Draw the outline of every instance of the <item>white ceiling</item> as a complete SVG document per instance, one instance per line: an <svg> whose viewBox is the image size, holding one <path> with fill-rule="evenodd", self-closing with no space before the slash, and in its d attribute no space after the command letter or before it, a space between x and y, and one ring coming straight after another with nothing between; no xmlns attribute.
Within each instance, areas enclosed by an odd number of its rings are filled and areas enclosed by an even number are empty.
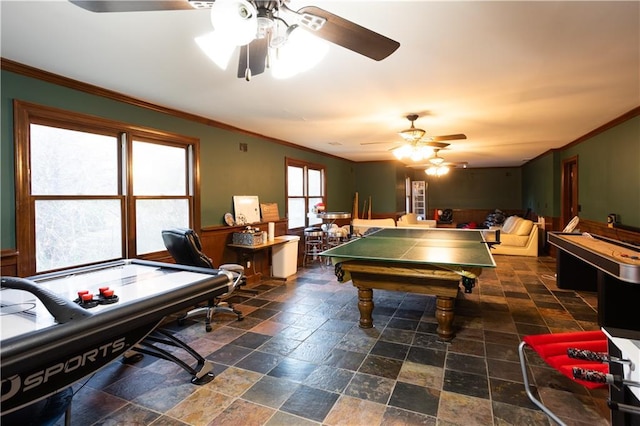
<svg viewBox="0 0 640 426"><path fill-rule="evenodd" d="M65 1L1 1L1 57L167 107L177 109L256 133L356 161L393 159L389 150L402 140L396 133L410 125L405 115L418 112L417 126L426 130L428 135L466 134L469 139L456 141L440 154L448 161L469 163L470 167L518 166L552 148L559 148L640 105L640 1L589 1L469 2L451 1L361 1L291 0L291 9L313 4L400 42L401 48L380 63L335 45L319 67L288 80L275 80L268 72L254 77L250 82L236 78L236 58L225 72L219 69L198 48L193 38L212 31L208 10L119 13L92 13ZM377 145L360 145L372 142L385 142Z"/></svg>

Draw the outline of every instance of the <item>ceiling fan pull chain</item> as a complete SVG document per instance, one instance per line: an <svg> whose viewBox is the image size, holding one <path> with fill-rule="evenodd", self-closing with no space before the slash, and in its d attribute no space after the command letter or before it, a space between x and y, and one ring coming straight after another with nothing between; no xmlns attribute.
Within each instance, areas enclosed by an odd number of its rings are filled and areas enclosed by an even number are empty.
<svg viewBox="0 0 640 426"><path fill-rule="evenodd" d="M250 59L249 51L250 49L250 44L248 44L247 47L246 51L247 61L247 66L245 72L245 78L248 83L251 79Z"/></svg>

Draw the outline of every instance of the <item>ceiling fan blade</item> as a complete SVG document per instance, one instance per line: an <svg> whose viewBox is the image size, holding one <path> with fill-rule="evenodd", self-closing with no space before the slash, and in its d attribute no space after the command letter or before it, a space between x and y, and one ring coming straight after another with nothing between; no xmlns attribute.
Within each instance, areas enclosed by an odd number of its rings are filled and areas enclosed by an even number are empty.
<svg viewBox="0 0 640 426"><path fill-rule="evenodd" d="M435 142L452 140L456 140L467 139L466 135L462 134L453 134L451 135L435 136L428 138L432 141Z"/></svg>
<svg viewBox="0 0 640 426"><path fill-rule="evenodd" d="M468 166L468 162L464 161L465 162L444 162L439 166L443 166L451 168L459 168L457 167L467 168ZM418 163L408 164L404 167L415 169L424 169L435 165L430 163L426 162L424 163Z"/></svg>
<svg viewBox="0 0 640 426"><path fill-rule="evenodd" d="M388 144L396 144L401 142L363 142L359 144L362 145L371 145Z"/></svg>
<svg viewBox="0 0 640 426"><path fill-rule="evenodd" d="M200 7L191 5L189 0L141 0L137 1L129 0L112 0L108 1L96 0L69 0L71 3L89 11L98 13L109 12L124 12L147 11L178 10L192 10Z"/></svg>
<svg viewBox="0 0 640 426"><path fill-rule="evenodd" d="M265 70L268 51L268 41L266 37L261 39L255 39L248 44L241 47L239 58L238 72L237 77L240 78L246 78L246 72L248 66L251 72L250 76L254 76L263 73ZM249 53L249 64L247 64L247 48Z"/></svg>
<svg viewBox="0 0 640 426"><path fill-rule="evenodd" d="M297 11L298 14L308 14L323 18L327 21L317 30L311 30L315 35L338 45L375 60L379 61L387 57L399 48L400 43L345 19L317 7L313 6L306 6Z"/></svg>

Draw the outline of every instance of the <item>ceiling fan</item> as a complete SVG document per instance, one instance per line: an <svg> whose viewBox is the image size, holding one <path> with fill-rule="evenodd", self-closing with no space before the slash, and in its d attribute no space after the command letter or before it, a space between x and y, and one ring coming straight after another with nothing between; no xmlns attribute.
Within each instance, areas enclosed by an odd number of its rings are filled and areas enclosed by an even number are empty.
<svg viewBox="0 0 640 426"><path fill-rule="evenodd" d="M466 135L462 134L457 134L438 136L429 136L425 137L426 131L420 128L416 128L414 123L419 116L416 114L410 114L405 117L411 122L411 127L398 133L406 141L401 146L390 149L398 159L409 158L415 162L418 162L429 157L429 155L433 153L436 162L438 158L437 154L440 149L445 148L450 144L442 141L459 140L466 139ZM386 142L365 142L360 145L370 145L384 143Z"/></svg>
<svg viewBox="0 0 640 426"><path fill-rule="evenodd" d="M389 56L401 45L397 42L384 36L315 6L307 6L295 11L286 6L289 0L262 1L258 0L222 0L208 1L186 0L140 0L136 1L122 0L101 1L97 0L68 0L73 4L93 12L132 12L201 9L211 9L215 32L219 31L216 25L229 27L230 22L242 30L247 38L238 42L235 46L241 46L237 77L250 80L251 76L263 73L271 61L269 51L282 45L293 32L303 29L318 37L375 60L379 61ZM231 13L221 19L221 11Z"/></svg>
<svg viewBox="0 0 640 426"><path fill-rule="evenodd" d="M434 176L442 176L446 174L452 169L460 167L463 168L468 168L468 162L446 162L443 158L438 155L440 148L434 148L434 152L433 156L427 159L428 163L412 164L406 166L414 169L423 169L427 175Z"/></svg>
<svg viewBox="0 0 640 426"><path fill-rule="evenodd" d="M415 121L420 117L416 114L410 114L405 117L411 122L411 127L398 133L406 141L412 143L424 142L428 144L432 142L440 142L454 140L466 139L466 135L462 134L457 134L438 136L427 136L423 141L426 131L415 127Z"/></svg>

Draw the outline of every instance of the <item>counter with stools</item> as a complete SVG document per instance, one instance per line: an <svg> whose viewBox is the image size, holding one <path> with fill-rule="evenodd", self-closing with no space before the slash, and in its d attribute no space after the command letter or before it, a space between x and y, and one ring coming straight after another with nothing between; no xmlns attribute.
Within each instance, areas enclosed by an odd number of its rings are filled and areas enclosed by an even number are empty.
<svg viewBox="0 0 640 426"><path fill-rule="evenodd" d="M324 233L320 227L309 227L304 230L304 245L303 266L307 265L308 257L311 262L318 260L322 265L323 259L319 255L324 249Z"/></svg>

